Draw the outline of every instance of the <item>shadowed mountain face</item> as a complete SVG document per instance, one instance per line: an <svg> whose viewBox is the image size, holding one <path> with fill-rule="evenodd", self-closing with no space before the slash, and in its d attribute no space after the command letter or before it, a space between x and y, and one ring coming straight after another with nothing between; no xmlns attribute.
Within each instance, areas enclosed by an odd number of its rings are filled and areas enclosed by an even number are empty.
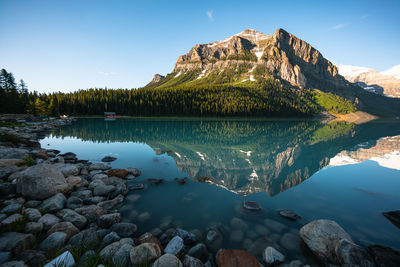
<svg viewBox="0 0 400 267"><path fill-rule="evenodd" d="M230 119L211 119L207 120L195 119L178 120L170 119L155 119L118 119L114 121L105 121L101 119L81 119L72 125L63 128L53 134L58 137L71 136L79 138L85 141L102 142L138 142L145 143L152 147L156 153L165 153L173 158L179 170L194 180L205 181L242 195L264 192L272 196L299 184L319 170L330 163L330 159L341 153L346 153L351 157L360 149L359 143L365 151L376 150L378 146L387 148L382 153L387 154L400 149L400 144L381 137L400 135L400 123L392 123L380 121L362 125L355 125L342 122L336 122L324 125L316 121L302 121ZM362 160L369 159L365 155Z"/></svg>

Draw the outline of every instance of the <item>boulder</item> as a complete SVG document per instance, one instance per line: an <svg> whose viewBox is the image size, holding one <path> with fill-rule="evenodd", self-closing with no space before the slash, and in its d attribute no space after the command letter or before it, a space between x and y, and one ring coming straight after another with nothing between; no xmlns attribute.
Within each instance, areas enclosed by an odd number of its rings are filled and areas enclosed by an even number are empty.
<svg viewBox="0 0 400 267"><path fill-rule="evenodd" d="M69 209L75 209L81 207L83 204L83 200L79 198L74 196L70 196L67 200L66 203L66 207Z"/></svg>
<svg viewBox="0 0 400 267"><path fill-rule="evenodd" d="M75 261L73 256L69 251L65 251L65 252L55 258L51 261L42 267L52 267L56 266L71 267L75 265Z"/></svg>
<svg viewBox="0 0 400 267"><path fill-rule="evenodd" d="M53 196L43 201L42 203L38 208L41 212L46 213L53 213L58 211L64 208L66 202L66 198L62 193L58 193Z"/></svg>
<svg viewBox="0 0 400 267"><path fill-rule="evenodd" d="M44 214L38 221L39 223L43 223L43 229L46 230L50 229L53 225L61 221L60 220L60 219L54 215L52 214Z"/></svg>
<svg viewBox="0 0 400 267"><path fill-rule="evenodd" d="M259 267L260 265L255 257L249 253L243 250L233 250L223 249L217 252L217 263L218 267L237 267L241 266L252 267Z"/></svg>
<svg viewBox="0 0 400 267"><path fill-rule="evenodd" d="M374 261L371 256L366 249L363 248L346 239L341 239L335 249L335 252L339 262L343 266L357 266L370 267L374 267L375 265Z"/></svg>
<svg viewBox="0 0 400 267"><path fill-rule="evenodd" d="M76 185L77 185L82 182L82 178L78 176L75 176L71 175L66 178L66 180L70 187L72 188Z"/></svg>
<svg viewBox="0 0 400 267"><path fill-rule="evenodd" d="M200 260L194 257L188 256L190 255L185 255L183 258L183 266L186 267L202 267L205 265Z"/></svg>
<svg viewBox="0 0 400 267"><path fill-rule="evenodd" d="M50 197L58 193L64 193L69 190L69 186L64 176L59 169L52 165L43 163L32 166L21 172L21 175L17 179L16 186L17 184L17 192L21 193L24 196L36 200L42 200Z"/></svg>
<svg viewBox="0 0 400 267"><path fill-rule="evenodd" d="M102 158L101 161L106 162L112 162L116 160L117 158L110 156L106 156Z"/></svg>
<svg viewBox="0 0 400 267"><path fill-rule="evenodd" d="M137 239L137 241L139 244L146 243L154 243L160 246L161 248L161 243L152 233L148 232L147 232L143 234Z"/></svg>
<svg viewBox="0 0 400 267"><path fill-rule="evenodd" d="M123 244L115 253L112 258L113 263L117 266L129 266L130 260L130 251L132 250L133 246L130 244Z"/></svg>
<svg viewBox="0 0 400 267"><path fill-rule="evenodd" d="M9 216L1 221L1 224L5 225L9 225L18 221L22 221L23 220L23 216L20 214L13 214Z"/></svg>
<svg viewBox="0 0 400 267"><path fill-rule="evenodd" d="M212 229L208 231L206 237L206 242L205 242L207 246L212 252L216 252L221 248L223 241L223 236L217 231L213 229Z"/></svg>
<svg viewBox="0 0 400 267"><path fill-rule="evenodd" d="M144 243L132 248L130 252L130 259L132 264L135 265L142 265L150 263L161 256L161 251L160 247L156 244L152 243Z"/></svg>
<svg viewBox="0 0 400 267"><path fill-rule="evenodd" d="M127 168L126 171L127 169L128 173L136 177L141 175L141 171L136 168Z"/></svg>
<svg viewBox="0 0 400 267"><path fill-rule="evenodd" d="M80 169L78 165L72 164L71 164L58 163L54 164L62 173L64 176L65 177L78 175L80 171Z"/></svg>
<svg viewBox="0 0 400 267"><path fill-rule="evenodd" d="M85 189L87 190L81 190L73 192L72 192L70 196L72 197L76 197L82 199L80 200L84 200L88 198L93 196L91 190Z"/></svg>
<svg viewBox="0 0 400 267"><path fill-rule="evenodd" d="M243 208L247 209L245 210L256 211L261 210L262 208L260 204L254 201L244 201L243 204Z"/></svg>
<svg viewBox="0 0 400 267"><path fill-rule="evenodd" d="M321 259L324 262L336 264L339 264L339 262L335 252L335 249L341 239L346 239L351 242L353 242L351 238L336 222L329 220L317 220L311 222L304 226L300 230L300 235L302 239L315 255Z"/></svg>
<svg viewBox="0 0 400 267"><path fill-rule="evenodd" d="M93 195L96 196L106 196L112 192L113 191L114 191L116 187L113 185L106 185L102 183L97 183L95 187L93 189Z"/></svg>
<svg viewBox="0 0 400 267"><path fill-rule="evenodd" d="M392 248L379 245L373 245L368 247L368 251L370 252L376 263L379 267L400 266L400 251Z"/></svg>
<svg viewBox="0 0 400 267"><path fill-rule="evenodd" d="M120 238L117 233L113 232L108 233L103 239L102 242L102 246L108 246L108 245L120 240Z"/></svg>
<svg viewBox="0 0 400 267"><path fill-rule="evenodd" d="M19 212L22 207L22 204L18 203L14 203L10 204L4 207L0 212L3 213L14 213Z"/></svg>
<svg viewBox="0 0 400 267"><path fill-rule="evenodd" d="M79 214L73 210L69 209L63 209L58 212L57 215L58 216L63 220L71 223L74 225L79 229L84 229L87 224L87 218Z"/></svg>
<svg viewBox="0 0 400 267"><path fill-rule="evenodd" d="M184 243L182 238L178 236L174 236L169 242L164 250L165 253L169 253L169 254L181 256L179 255L182 254L182 253L184 249Z"/></svg>
<svg viewBox="0 0 400 267"><path fill-rule="evenodd" d="M175 235L180 237L182 238L185 245L189 245L189 246L193 245L197 243L196 236L194 234L187 231L183 229L177 228L175 232Z"/></svg>
<svg viewBox="0 0 400 267"><path fill-rule="evenodd" d="M90 223L95 222L97 222L98 218L106 213L106 211L101 207L97 205L87 205L89 206L85 206L75 209L76 212L84 216Z"/></svg>
<svg viewBox="0 0 400 267"><path fill-rule="evenodd" d="M27 208L22 211L27 215L29 221L32 221L37 222L40 218L42 216L39 210L34 208Z"/></svg>
<svg viewBox="0 0 400 267"><path fill-rule="evenodd" d="M67 239L76 234L80 232L79 231L71 222L59 222L52 226L48 232L46 233L49 234L49 235L55 232L63 232L67 234Z"/></svg>
<svg viewBox="0 0 400 267"><path fill-rule="evenodd" d="M125 178L127 174L128 176L128 171L124 169L112 169L107 172L108 176L114 176L122 178Z"/></svg>
<svg viewBox="0 0 400 267"><path fill-rule="evenodd" d="M90 245L95 245L99 243L99 238L97 232L93 228L89 228L89 229L84 230L75 235L70 238L69 243L70 244L74 246L84 248Z"/></svg>
<svg viewBox="0 0 400 267"><path fill-rule="evenodd" d="M106 210L109 210L113 209L118 205L124 201L124 197L122 195L118 195L118 196L111 200L103 201L99 203L98 202L98 207L99 206Z"/></svg>
<svg viewBox="0 0 400 267"><path fill-rule="evenodd" d="M110 230L115 232L121 237L129 237L133 235L137 230L137 226L135 225L136 224L123 222L124 223L117 223L112 226Z"/></svg>
<svg viewBox="0 0 400 267"><path fill-rule="evenodd" d="M153 263L152 267L183 267L182 263L176 256L169 254L165 254L160 257Z"/></svg>
<svg viewBox="0 0 400 267"><path fill-rule="evenodd" d="M103 228L108 228L115 224L120 222L121 221L121 217L120 213L110 213L112 214L107 214L100 216L98 221L98 225Z"/></svg>
<svg viewBox="0 0 400 267"><path fill-rule="evenodd" d="M25 205L26 208L37 208L41 203L41 201L35 200L30 200L26 202Z"/></svg>
<svg viewBox="0 0 400 267"><path fill-rule="evenodd" d="M43 229L43 223L35 222L29 222L25 224L24 232L27 233L36 234L40 233Z"/></svg>
<svg viewBox="0 0 400 267"><path fill-rule="evenodd" d="M203 262L206 262L209 258L209 253L208 253L206 245L202 243L200 243L190 248L187 254L200 260Z"/></svg>
<svg viewBox="0 0 400 267"><path fill-rule="evenodd" d="M391 222L397 227L400 228L400 210L396 210L396 211L383 212L382 214Z"/></svg>
<svg viewBox="0 0 400 267"><path fill-rule="evenodd" d="M285 210L280 210L279 209L278 214L281 216L287 219L295 221L296 220L300 219L302 217L296 213L295 212L290 210L284 209Z"/></svg>
<svg viewBox="0 0 400 267"><path fill-rule="evenodd" d="M280 263L285 261L285 256L277 250L275 248L268 246L270 247L265 248L264 252L263 253L263 259L266 264L267 262L267 265L276 265Z"/></svg>
<svg viewBox="0 0 400 267"><path fill-rule="evenodd" d="M55 232L51 234L48 237L40 243L39 248L41 250L46 251L53 250L57 250L63 248L67 240L67 234L63 232Z"/></svg>
<svg viewBox="0 0 400 267"><path fill-rule="evenodd" d="M35 240L35 237L31 234L26 234L14 232L7 232L0 235L0 251L11 251L15 253L17 253L25 249L28 249L32 244Z"/></svg>

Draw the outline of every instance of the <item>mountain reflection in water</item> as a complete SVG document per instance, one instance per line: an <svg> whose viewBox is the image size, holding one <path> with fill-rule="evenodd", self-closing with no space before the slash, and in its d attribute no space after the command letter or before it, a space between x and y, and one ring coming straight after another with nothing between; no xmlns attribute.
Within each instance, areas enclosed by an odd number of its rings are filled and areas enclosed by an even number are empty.
<svg viewBox="0 0 400 267"><path fill-rule="evenodd" d="M101 142L136 142L148 144L159 154L165 153L173 158L179 170L194 180L204 180L238 194L246 195L265 191L270 197L301 183L324 167L356 163L371 159L375 160L383 166L400 169L398 160L400 148L400 122L380 120L361 125L349 124L345 122L332 122L328 124L322 124L317 121L307 120L298 121L293 120L232 119L146 118L123 118L113 121L105 121L101 119L80 119L72 125L64 127L51 134L56 137L76 137L84 141Z"/></svg>

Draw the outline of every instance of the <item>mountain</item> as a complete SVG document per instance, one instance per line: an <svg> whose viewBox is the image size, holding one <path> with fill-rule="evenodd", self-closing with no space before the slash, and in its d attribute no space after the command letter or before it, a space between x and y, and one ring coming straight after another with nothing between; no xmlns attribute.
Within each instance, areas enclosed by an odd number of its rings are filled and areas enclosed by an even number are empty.
<svg viewBox="0 0 400 267"><path fill-rule="evenodd" d="M400 65L395 66L389 70L380 73L372 69L368 68L354 66L344 65L339 65L339 73L346 78L350 82L356 83L366 90L378 94L383 95L400 98Z"/></svg>
<svg viewBox="0 0 400 267"><path fill-rule="evenodd" d="M325 106L330 100L316 102L314 98L316 92L312 89L319 89L319 92L330 93L339 97L339 102L345 103L349 107L345 113L354 109L349 106L354 104L359 109L380 116L400 116L400 101L384 97L364 90L359 86L346 80L339 72L338 68L328 60L324 58L320 52L304 41L282 29L277 29L273 35L266 34L248 29L223 40L205 44L198 44L191 48L189 52L179 57L172 72L158 82L152 82L143 88L147 89L196 88L197 91L203 88L222 88L218 85L230 88L227 97L235 99L235 94L242 99L233 105L238 105L240 101L253 101L257 98L257 103L248 105L260 107L255 111L262 115L264 109L271 110L270 115L280 114L287 110L286 114L299 114L308 115L319 112L324 109L329 110L332 105ZM223 109L231 109L231 106L224 106ZM211 93L216 94L219 89ZM348 102L341 100L345 98Z"/></svg>

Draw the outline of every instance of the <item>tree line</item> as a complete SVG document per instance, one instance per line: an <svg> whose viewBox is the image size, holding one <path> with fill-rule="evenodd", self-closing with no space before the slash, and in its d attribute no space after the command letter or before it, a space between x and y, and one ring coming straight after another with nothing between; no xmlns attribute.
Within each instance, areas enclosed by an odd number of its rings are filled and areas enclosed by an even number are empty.
<svg viewBox="0 0 400 267"><path fill-rule="evenodd" d="M27 86L23 80L17 85L12 74L2 68L0 85L1 97L0 113L27 113L37 115L57 116L61 114L80 116L101 115L107 111L115 112L119 115L142 116L169 116L173 115L180 116L307 116L316 112L319 108L315 103L313 93L309 90L300 91L284 88L279 82L266 79L256 83L246 83L242 85L226 84L180 85L166 88L112 89L94 88L67 93L60 92L45 94L39 94L35 92L28 92Z"/></svg>

